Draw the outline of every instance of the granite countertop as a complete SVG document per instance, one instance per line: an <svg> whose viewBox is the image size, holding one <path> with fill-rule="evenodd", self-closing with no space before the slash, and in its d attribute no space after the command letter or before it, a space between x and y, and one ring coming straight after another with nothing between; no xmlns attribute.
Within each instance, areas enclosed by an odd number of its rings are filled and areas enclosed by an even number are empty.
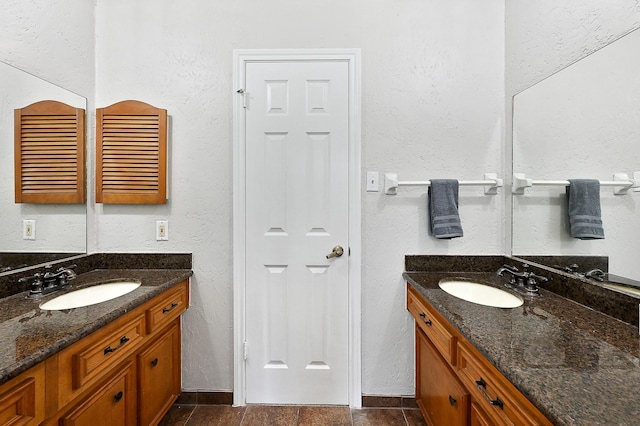
<svg viewBox="0 0 640 426"><path fill-rule="evenodd" d="M183 269L106 269L92 271L81 274L70 282L73 288L51 294L39 299L28 299L25 292L0 299L0 385L17 375L84 337L192 275L192 271ZM60 311L46 311L39 309L39 305L64 293L115 279L137 279L142 285L130 293L112 300L89 306Z"/></svg>
<svg viewBox="0 0 640 426"><path fill-rule="evenodd" d="M640 339L638 328L543 289L540 298L527 298L521 307L510 309L487 307L464 301L448 294L438 287L438 280L447 277L464 277L503 289L506 279L493 273L404 272L403 277L432 305L543 413L556 425L625 425L640 424L640 366L639 359Z"/></svg>

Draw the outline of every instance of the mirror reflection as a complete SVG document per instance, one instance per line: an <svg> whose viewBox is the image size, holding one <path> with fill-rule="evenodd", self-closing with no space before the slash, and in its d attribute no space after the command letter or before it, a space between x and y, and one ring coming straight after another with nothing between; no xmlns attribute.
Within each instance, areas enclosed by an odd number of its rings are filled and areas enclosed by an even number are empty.
<svg viewBox="0 0 640 426"><path fill-rule="evenodd" d="M515 96L513 124L513 171L535 180L564 180L576 178L585 178L612 181L614 173L624 172L633 178L633 172L640 172L640 69L640 30L636 30ZM513 195L513 219L512 253L516 256L608 256L610 273L640 281L640 270L637 266L637 253L640 247L640 192L630 191L625 195L614 195L613 187L601 187L600 197L605 240L582 240L569 237L565 190L563 186L534 186L526 189L523 195Z"/></svg>
<svg viewBox="0 0 640 426"><path fill-rule="evenodd" d="M87 109L85 98L0 61L0 183L0 236L0 273L8 273L18 268L42 263L86 252L86 206L75 204L16 204L14 193L14 110L42 100L56 100L75 107ZM35 224L32 230L36 239L24 239L24 221L36 221L27 222L28 226Z"/></svg>

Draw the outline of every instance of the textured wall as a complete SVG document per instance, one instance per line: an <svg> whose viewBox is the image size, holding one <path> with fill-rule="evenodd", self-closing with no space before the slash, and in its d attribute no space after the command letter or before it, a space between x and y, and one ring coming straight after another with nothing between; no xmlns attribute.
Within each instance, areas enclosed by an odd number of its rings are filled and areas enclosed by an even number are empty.
<svg viewBox="0 0 640 426"><path fill-rule="evenodd" d="M505 2L506 18L506 79L507 95L511 96L606 45L640 25L640 3L636 0L616 0L604 2L595 0L572 0L559 2L552 0L516 0Z"/></svg>
<svg viewBox="0 0 640 426"><path fill-rule="evenodd" d="M168 109L171 116L170 167L170 202L165 206L146 207L104 206L96 207L97 251L192 251L194 256L193 303L184 320L185 347L183 379L185 389L232 390L232 177L232 50L238 48L291 48L362 47L363 66L362 133L363 170L398 172L402 180L444 177L481 180L483 172L501 172L501 155L503 107L503 4L499 0L446 2L417 0L369 2L362 0L313 2L295 0L259 1L191 1L187 2L99 0L96 12L96 106L101 107L123 99L134 98ZM485 196L479 187L461 190L461 207L465 238L451 241L435 241L426 234L425 190L407 190L395 197L363 192L363 391L368 394L413 394L413 325L404 309L404 289L401 277L404 253L502 253L502 196ZM156 219L169 219L170 242L156 242L153 233Z"/></svg>
<svg viewBox="0 0 640 426"><path fill-rule="evenodd" d="M3 30L0 36L0 60L10 64L88 98L92 98L94 87L94 2L83 0L3 0L0 4L0 26Z"/></svg>

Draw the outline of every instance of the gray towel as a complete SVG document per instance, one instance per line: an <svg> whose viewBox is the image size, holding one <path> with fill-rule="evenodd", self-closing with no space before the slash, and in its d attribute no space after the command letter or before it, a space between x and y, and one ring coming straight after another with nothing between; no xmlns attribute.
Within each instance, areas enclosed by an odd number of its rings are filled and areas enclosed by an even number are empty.
<svg viewBox="0 0 640 426"><path fill-rule="evenodd" d="M428 206L430 221L430 227L431 233L435 238L442 239L449 239L464 236L458 211L458 181L451 179L431 179L428 193Z"/></svg>
<svg viewBox="0 0 640 426"><path fill-rule="evenodd" d="M604 239L604 231L602 225L600 199L600 184L598 180L590 179L570 179L566 191L568 203L569 229L571 237L585 240L594 239Z"/></svg>

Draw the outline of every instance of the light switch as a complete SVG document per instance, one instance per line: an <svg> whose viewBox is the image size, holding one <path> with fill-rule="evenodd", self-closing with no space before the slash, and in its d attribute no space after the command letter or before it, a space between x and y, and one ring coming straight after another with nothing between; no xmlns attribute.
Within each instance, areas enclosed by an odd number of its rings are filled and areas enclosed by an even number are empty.
<svg viewBox="0 0 640 426"><path fill-rule="evenodd" d="M367 180L366 191L369 192L378 192L379 190L379 172L367 172Z"/></svg>

